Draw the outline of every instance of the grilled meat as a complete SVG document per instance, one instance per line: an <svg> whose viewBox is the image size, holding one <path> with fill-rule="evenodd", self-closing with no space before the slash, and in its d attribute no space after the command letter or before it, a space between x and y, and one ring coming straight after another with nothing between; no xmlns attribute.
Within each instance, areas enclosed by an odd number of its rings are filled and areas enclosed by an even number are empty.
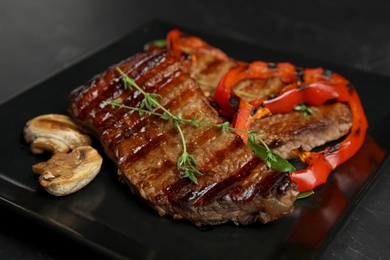
<svg viewBox="0 0 390 260"><path fill-rule="evenodd" d="M167 36L167 48L172 51L175 56L181 60L183 64L183 68L192 78L196 80L205 95L212 100L216 87L220 80L226 72L242 63L230 57L220 49L213 46L198 37L184 33L178 30L171 30Z"/></svg>
<svg viewBox="0 0 390 260"><path fill-rule="evenodd" d="M169 51L160 48L152 51L138 54L125 60L94 77L86 84L74 90L70 96L70 112L76 121L100 140L107 154L117 165L120 176L129 186L133 192L137 194L161 215L170 214L176 219L184 218L198 225L218 224L231 221L237 224L248 224L258 221L265 223L279 218L293 209L293 203L298 194L296 184L291 181L288 174L275 171L266 167L263 161L254 155L237 135L231 132L222 132L220 128L204 125L197 127L186 123L182 127L186 139L188 152L194 156L198 164L197 168L203 175L198 178L198 184L194 184L187 179L182 178L182 173L177 170L176 161L183 151L179 135L172 123L157 116L145 113L141 115L136 111L123 108L114 108L103 101L121 100L124 105L138 107L144 97L137 91L124 89L121 76L115 67L118 67L137 82L145 91L161 95L160 103L172 113L182 118L192 119L196 116L197 120L220 124L224 121L213 108L199 86L183 69L183 63Z"/></svg>

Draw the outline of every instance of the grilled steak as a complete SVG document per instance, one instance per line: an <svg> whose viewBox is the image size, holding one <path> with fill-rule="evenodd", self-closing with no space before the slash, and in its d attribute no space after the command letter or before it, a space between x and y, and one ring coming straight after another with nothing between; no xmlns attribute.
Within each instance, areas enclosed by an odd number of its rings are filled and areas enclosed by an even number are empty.
<svg viewBox="0 0 390 260"><path fill-rule="evenodd" d="M100 140L107 154L117 165L120 176L129 186L133 192L137 194L161 215L170 214L176 219L184 218L198 225L218 224L231 221L237 224L248 224L258 221L265 223L279 218L293 209L293 203L298 194L296 184L291 181L288 174L275 171L266 167L262 160L254 155L237 135L231 132L224 132L219 128L206 125L196 126L189 124L182 124L183 133L186 138L188 152L194 156L198 164L197 168L203 175L198 177L198 185L183 177L176 165L178 157L183 153L180 137L172 122L147 113L141 115L136 111L118 107L114 108L103 102L111 100L121 100L124 105L138 107L144 97L138 92L124 88L121 76L115 67L118 67L137 82L145 91L161 95L160 103L173 114L190 120L196 116L197 120L220 124L224 121L212 106L198 85L183 68L183 63L166 49L157 49L152 51L137 54L97 75L84 85L74 90L70 95L70 104L69 111L76 121Z"/></svg>

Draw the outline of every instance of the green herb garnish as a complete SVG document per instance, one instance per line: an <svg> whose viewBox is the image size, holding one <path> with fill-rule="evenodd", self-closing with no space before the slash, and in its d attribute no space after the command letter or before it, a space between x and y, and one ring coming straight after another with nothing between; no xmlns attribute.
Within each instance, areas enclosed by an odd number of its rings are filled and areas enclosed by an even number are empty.
<svg viewBox="0 0 390 260"><path fill-rule="evenodd" d="M262 139L257 136L256 136L254 132L248 132L249 136L247 145L256 155L263 159L267 166L270 168L277 170L281 172L292 172L296 171L295 167L286 160L275 153L266 145ZM261 145L255 141L255 139L259 140L262 144L263 145Z"/></svg>
<svg viewBox="0 0 390 260"><path fill-rule="evenodd" d="M301 199L306 198L314 194L314 191L311 190L309 191L300 192L297 198L297 199Z"/></svg>
<svg viewBox="0 0 390 260"><path fill-rule="evenodd" d="M314 114L314 112L309 106L308 108L305 104L301 104L294 107L295 112L296 111L300 111L302 112L304 117L306 118L308 116Z"/></svg>
<svg viewBox="0 0 390 260"><path fill-rule="evenodd" d="M159 48L167 47L166 46L166 39L158 39L160 40L156 40L148 43L144 45L144 51L147 51L151 46L155 46Z"/></svg>

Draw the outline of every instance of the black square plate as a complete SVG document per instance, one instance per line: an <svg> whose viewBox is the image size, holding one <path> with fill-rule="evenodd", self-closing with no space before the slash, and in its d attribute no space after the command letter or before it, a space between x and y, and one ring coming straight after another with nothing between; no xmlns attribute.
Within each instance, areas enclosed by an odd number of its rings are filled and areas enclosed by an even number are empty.
<svg viewBox="0 0 390 260"><path fill-rule="evenodd" d="M390 106L386 103L389 92L390 78L380 76L287 53L283 53L256 45L189 29L159 21L154 21L119 39L82 60L2 104L0 108L1 136L0 149L3 153L0 157L0 202L26 217L43 224L64 236L76 241L100 254L110 257L129 257L137 259L171 258L190 259L253 259L297 258L319 256L327 247L331 239L343 226L351 215L359 200L373 181L388 168L386 154L390 146L390 137L387 133L390 128ZM277 62L288 61L302 67L323 67L340 73L354 84L359 93L369 121L369 130L364 146L355 156L332 173L326 185L319 187L313 196L297 201L295 212L265 226L260 223L243 227L227 224L219 226L198 228L185 221L175 221L168 217L161 217L141 203L118 178L113 163L105 157L102 169L96 179L84 189L72 195L58 198L49 195L39 186L37 178L31 171L31 166L48 158L33 155L23 141L23 127L28 120L41 114L54 113L67 114L67 98L71 90L88 81L91 77L112 65L142 50L144 44L157 39L165 38L166 33L173 28L178 28L186 32L199 36L211 44L217 46L236 59L247 61L261 60ZM96 141L95 146L102 149Z"/></svg>

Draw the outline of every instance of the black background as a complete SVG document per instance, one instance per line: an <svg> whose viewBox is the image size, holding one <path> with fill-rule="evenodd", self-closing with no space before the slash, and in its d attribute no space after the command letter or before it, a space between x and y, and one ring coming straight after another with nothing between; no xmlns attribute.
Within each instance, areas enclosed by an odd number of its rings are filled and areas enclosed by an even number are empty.
<svg viewBox="0 0 390 260"><path fill-rule="evenodd" d="M87 0L49 1L37 0L35 1L0 1L0 100L4 101L21 91L26 90L56 72L73 64L95 50L155 19L159 19L210 33L234 38L283 52L301 55L321 61L334 63L390 77L390 2L385 0L357 1L346 0L332 1L135 1L113 1ZM325 257L336 259L385 259L390 257L388 246L390 242L390 206L388 191L390 184L390 172L381 176L356 208L353 216L345 227L336 237ZM43 227L38 223L33 223L5 208L0 208L0 257L6 259L62 259L77 255L84 256L94 256L91 252Z"/></svg>

